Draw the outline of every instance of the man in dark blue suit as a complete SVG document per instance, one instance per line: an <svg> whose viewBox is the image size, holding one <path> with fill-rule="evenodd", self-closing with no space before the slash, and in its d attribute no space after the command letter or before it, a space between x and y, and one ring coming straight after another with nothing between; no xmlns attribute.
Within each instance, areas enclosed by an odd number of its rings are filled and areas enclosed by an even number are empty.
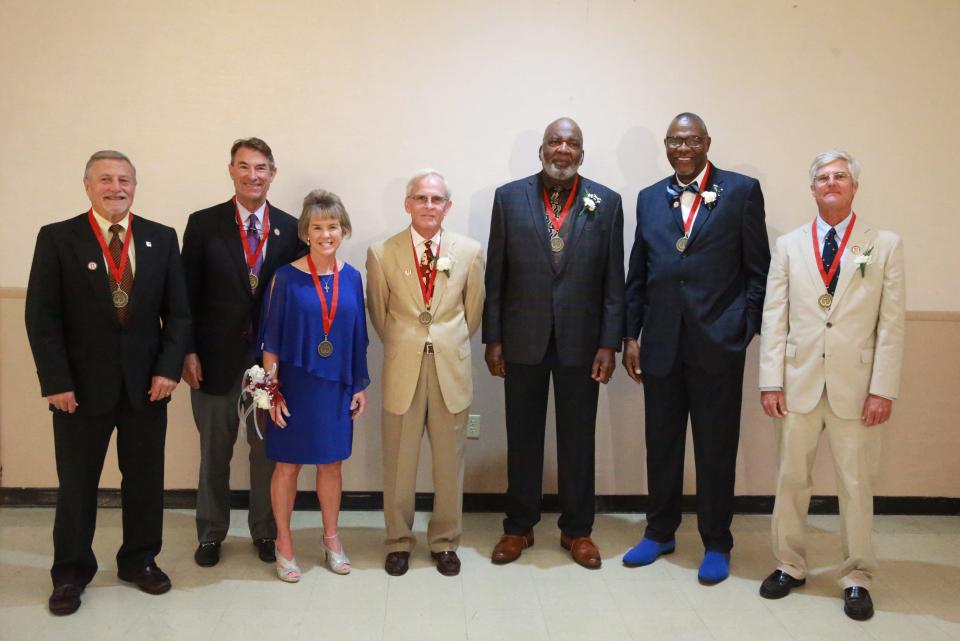
<svg viewBox="0 0 960 641"><path fill-rule="evenodd" d="M491 555L494 563L510 563L534 542L533 528L541 517L544 434L549 383L553 377L556 417L561 544L582 567L600 568L602 557L590 538L594 517L595 425L599 383L607 383L615 368L614 354L620 345L623 317L623 215L620 195L577 174L583 159L583 136L577 123L563 117L547 126L539 154L544 171L498 188L494 199L488 250L482 337L486 347L485 359L491 374L504 378L508 451L508 492L504 533Z"/></svg>
<svg viewBox="0 0 960 641"><path fill-rule="evenodd" d="M637 202L637 226L626 286L626 327L623 362L629 376L644 387L649 504L646 530L640 543L623 556L625 566L649 565L660 555L675 551L675 532L680 523L686 426L691 419L695 455L698 527L706 552L698 573L699 582L710 585L724 580L729 573L735 468L739 436L744 354L754 335L759 332L770 253L764 219L764 201L758 180L714 167L707 158L711 140L701 117L685 112L672 120L664 141L668 159L676 173L641 191Z"/></svg>

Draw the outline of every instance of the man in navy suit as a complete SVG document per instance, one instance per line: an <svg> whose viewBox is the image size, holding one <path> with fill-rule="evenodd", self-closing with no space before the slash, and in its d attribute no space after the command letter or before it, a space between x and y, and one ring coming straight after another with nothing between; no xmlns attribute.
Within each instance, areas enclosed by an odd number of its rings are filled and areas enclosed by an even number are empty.
<svg viewBox="0 0 960 641"><path fill-rule="evenodd" d="M277 268L301 256L306 250L298 236L296 219L267 202L267 192L277 172L271 148L260 138L239 139L233 144L228 169L235 188L235 196L225 202L190 215L184 235L182 258L195 326L183 367L183 379L190 385L193 414L199 431L201 455L196 515L199 544L194 557L197 564L206 567L218 564L221 544L227 534L230 517L230 462L238 433L237 401L244 372L257 361L256 340L263 294ZM257 437L251 425L245 425L250 451L250 494L248 526L261 561L274 562L276 529L270 501L270 483L274 464L266 459L263 441Z"/></svg>
<svg viewBox="0 0 960 641"><path fill-rule="evenodd" d="M54 561L50 572L54 588L48 607L56 615L73 614L80 606L80 596L99 568L92 547L96 522L98 484L111 436L116 427L117 458L122 475L121 487L123 540L116 557L118 577L153 595L170 591L171 581L155 562L162 543L165 435L168 403L179 378L190 329L190 316L175 230L131 213L136 187L136 170L128 158L118 151L98 151L90 157L82 179L92 207L74 218L44 226L39 232L27 289L25 321L42 393L47 398L52 413L56 466L59 483L53 535Z"/></svg>
<svg viewBox="0 0 960 641"><path fill-rule="evenodd" d="M758 180L714 167L707 158L711 140L702 118L685 112L671 121L664 142L668 159L676 173L641 191L637 202L637 226L626 286L626 326L623 362L629 376L644 387L649 502L646 531L640 543L623 556L625 566L649 565L660 555L675 551L675 532L680 523L686 426L689 417L692 425L695 455L698 527L706 551L698 573L699 582L709 585L723 581L729 574L735 469L739 435L745 350L755 334L759 332L770 253L765 225L763 196Z"/></svg>
<svg viewBox="0 0 960 641"><path fill-rule="evenodd" d="M584 157L582 131L572 119L560 118L546 127L539 153L543 171L497 188L494 200L488 251L482 337L486 347L485 359L491 374L504 378L508 451L508 492L504 533L491 555L494 563L510 563L534 542L533 528L541 516L544 436L549 383L553 377L556 418L561 544L584 567L599 568L601 555L590 537L594 518L595 425L599 383L607 383L615 369L614 354L620 347L623 317L623 215L620 195L577 174Z"/></svg>

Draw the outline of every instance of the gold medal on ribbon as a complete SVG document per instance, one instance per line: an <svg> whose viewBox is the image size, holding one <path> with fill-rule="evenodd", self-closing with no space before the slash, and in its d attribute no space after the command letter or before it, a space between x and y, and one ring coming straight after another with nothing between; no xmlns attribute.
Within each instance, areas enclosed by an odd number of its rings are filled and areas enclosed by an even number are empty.
<svg viewBox="0 0 960 641"><path fill-rule="evenodd" d="M688 236L684 235L679 238L676 242L675 246L678 252L682 253L686 250L688 243Z"/></svg>
<svg viewBox="0 0 960 641"><path fill-rule="evenodd" d="M829 293L825 293L818 298L818 303L821 308L825 310L829 309L832 305L833 300L833 296Z"/></svg>
<svg viewBox="0 0 960 641"><path fill-rule="evenodd" d="M431 324L433 319L432 315L430 311L424 311L419 314L418 319L421 325L427 326Z"/></svg>
<svg viewBox="0 0 960 641"><path fill-rule="evenodd" d="M331 342L325 338L318 346L318 353L320 357L327 358L332 355L334 350L333 346Z"/></svg>
<svg viewBox="0 0 960 641"><path fill-rule="evenodd" d="M248 277L250 286L252 290L256 290L258 286L259 281L257 275L252 272L249 272Z"/></svg>
<svg viewBox="0 0 960 641"><path fill-rule="evenodd" d="M552 251L556 253L563 251L565 244L563 239L559 236L555 236L550 239L550 246Z"/></svg>
<svg viewBox="0 0 960 641"><path fill-rule="evenodd" d="M121 289L118 288L112 292L112 302L115 308L123 308L127 306L129 302L129 298L128 294Z"/></svg>

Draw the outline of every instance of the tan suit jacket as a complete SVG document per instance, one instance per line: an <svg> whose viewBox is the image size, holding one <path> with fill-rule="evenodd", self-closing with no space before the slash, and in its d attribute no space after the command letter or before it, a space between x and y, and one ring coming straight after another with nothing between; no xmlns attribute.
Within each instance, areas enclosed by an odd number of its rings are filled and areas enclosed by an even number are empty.
<svg viewBox="0 0 960 641"><path fill-rule="evenodd" d="M768 277L761 332L759 381L761 389L783 388L788 411L806 413L813 410L821 398L825 385L831 409L837 416L847 419L859 419L867 395L872 394L894 399L898 394L905 320L905 292L903 250L900 238L893 233L871 228L866 221L858 217L845 250L832 306L826 311L819 306L817 298L826 292L814 254L810 223L779 238L776 242ZM873 263L866 265L862 276L854 259L872 248Z"/></svg>
<svg viewBox="0 0 960 641"><path fill-rule="evenodd" d="M384 357L382 387L383 408L394 414L404 414L410 406L417 384L429 328L419 323L418 316L425 310L414 258L410 229L406 228L398 234L369 248L366 262L367 278L367 306L369 317L384 346ZM445 405L452 414L469 408L473 396L470 336L479 329L484 299L484 262L481 245L472 239L444 230L439 255L453 259L449 276L442 271L437 275L431 308L433 321L429 329L440 386Z"/></svg>

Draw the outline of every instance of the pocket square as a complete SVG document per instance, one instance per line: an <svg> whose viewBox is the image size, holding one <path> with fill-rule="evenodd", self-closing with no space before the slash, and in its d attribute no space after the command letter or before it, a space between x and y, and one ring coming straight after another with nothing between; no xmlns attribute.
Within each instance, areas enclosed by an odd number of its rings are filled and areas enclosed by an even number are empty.
<svg viewBox="0 0 960 641"><path fill-rule="evenodd" d="M145 246L148 247L152 247L152 242L150 241L145 241Z"/></svg>

